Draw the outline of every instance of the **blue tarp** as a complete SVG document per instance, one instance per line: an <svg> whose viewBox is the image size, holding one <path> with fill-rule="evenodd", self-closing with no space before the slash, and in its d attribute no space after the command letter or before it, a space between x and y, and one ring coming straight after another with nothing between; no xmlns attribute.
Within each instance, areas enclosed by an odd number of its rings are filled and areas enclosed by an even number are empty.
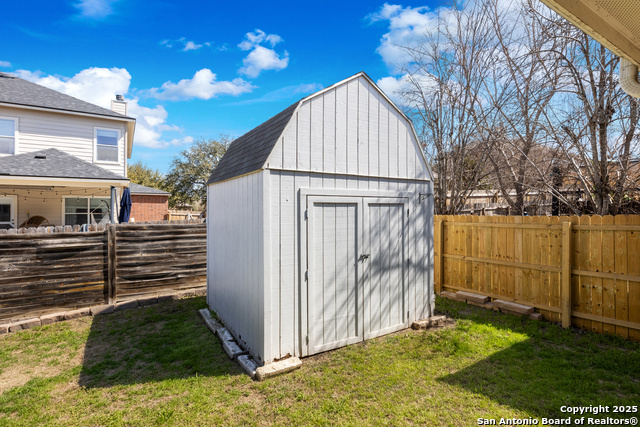
<svg viewBox="0 0 640 427"><path fill-rule="evenodd" d="M127 223L129 220L131 209L131 205L132 205L131 201L130 192L129 188L125 188L122 195L120 206L120 210L118 219L119 223Z"/></svg>

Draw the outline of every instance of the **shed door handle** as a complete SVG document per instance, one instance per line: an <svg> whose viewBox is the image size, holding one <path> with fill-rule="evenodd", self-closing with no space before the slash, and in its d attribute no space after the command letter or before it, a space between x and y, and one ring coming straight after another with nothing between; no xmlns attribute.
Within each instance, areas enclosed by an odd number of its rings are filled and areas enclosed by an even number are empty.
<svg viewBox="0 0 640 427"><path fill-rule="evenodd" d="M364 261L370 257L370 254L361 254L360 259L362 261Z"/></svg>

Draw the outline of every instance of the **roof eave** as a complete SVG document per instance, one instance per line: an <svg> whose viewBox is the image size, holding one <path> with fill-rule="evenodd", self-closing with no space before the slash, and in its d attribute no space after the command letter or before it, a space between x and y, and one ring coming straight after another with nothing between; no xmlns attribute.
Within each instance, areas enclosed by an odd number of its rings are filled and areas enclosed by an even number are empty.
<svg viewBox="0 0 640 427"><path fill-rule="evenodd" d="M13 185L17 183L24 186L46 186L77 187L108 187L112 186L119 187L125 187L129 185L129 180L124 178L120 180L118 179L81 178L44 177L25 176L13 175L0 175L0 185Z"/></svg>
<svg viewBox="0 0 640 427"><path fill-rule="evenodd" d="M42 111L81 116L90 117L100 118L104 119L128 122L133 123L135 126L136 119L131 117L122 115L120 116L102 115L102 114L82 112L72 110L68 110L45 107L36 106L21 104L12 103L6 102L0 102L0 106L18 108L30 110Z"/></svg>

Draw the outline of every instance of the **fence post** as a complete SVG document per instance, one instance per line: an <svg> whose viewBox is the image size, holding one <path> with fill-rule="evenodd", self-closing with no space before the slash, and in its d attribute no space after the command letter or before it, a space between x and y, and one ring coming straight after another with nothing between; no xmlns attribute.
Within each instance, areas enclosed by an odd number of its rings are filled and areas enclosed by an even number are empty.
<svg viewBox="0 0 640 427"><path fill-rule="evenodd" d="M116 224L111 223L107 225L107 234L108 246L107 251L108 255L107 259L108 273L107 294L108 304L114 304L117 296L116 279L116 265L117 261L116 252Z"/></svg>
<svg viewBox="0 0 640 427"><path fill-rule="evenodd" d="M562 266L561 289L561 305L562 327L567 328L571 326L571 311L572 307L571 296L571 222L563 222L562 235Z"/></svg>
<svg viewBox="0 0 640 427"><path fill-rule="evenodd" d="M437 292L439 295L442 291L444 284L444 264L445 260L444 255L444 231L445 221L440 219L439 224L439 240L438 257L439 257L438 261L439 271L437 283Z"/></svg>

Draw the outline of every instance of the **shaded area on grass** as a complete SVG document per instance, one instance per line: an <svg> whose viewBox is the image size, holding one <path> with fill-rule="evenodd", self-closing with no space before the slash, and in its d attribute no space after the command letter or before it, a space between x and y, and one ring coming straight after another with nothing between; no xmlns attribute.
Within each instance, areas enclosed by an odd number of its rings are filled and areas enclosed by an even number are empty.
<svg viewBox="0 0 640 427"><path fill-rule="evenodd" d="M195 376L211 376L235 374L241 373L236 364L231 361L224 352L216 339L204 325L198 314L198 309L206 307L202 297L166 303L155 306L124 311L94 317L88 335L85 348L82 368L80 372L79 385L86 387L108 387L124 384L134 384Z"/></svg>
<svg viewBox="0 0 640 427"><path fill-rule="evenodd" d="M536 322L520 317L471 309L460 303L453 303L443 300L439 307L441 311L459 319L459 329L464 329L465 321L472 321L474 327L483 326L492 330L500 329L509 333L523 333L526 339L512 344L505 348L497 339L496 348L503 348L478 361L455 372L439 377L438 381L486 396L494 402L540 417L555 418L566 418L571 415L560 411L561 406L618 405L636 405L640 398L640 353L638 344L610 335L601 335L580 330L563 330L559 325L542 322ZM472 352L470 344L456 334L445 344L446 348ZM611 413L592 416L596 418L607 416L614 418L624 418L629 416ZM440 339L448 339L444 334ZM491 414L478 414L479 417Z"/></svg>

